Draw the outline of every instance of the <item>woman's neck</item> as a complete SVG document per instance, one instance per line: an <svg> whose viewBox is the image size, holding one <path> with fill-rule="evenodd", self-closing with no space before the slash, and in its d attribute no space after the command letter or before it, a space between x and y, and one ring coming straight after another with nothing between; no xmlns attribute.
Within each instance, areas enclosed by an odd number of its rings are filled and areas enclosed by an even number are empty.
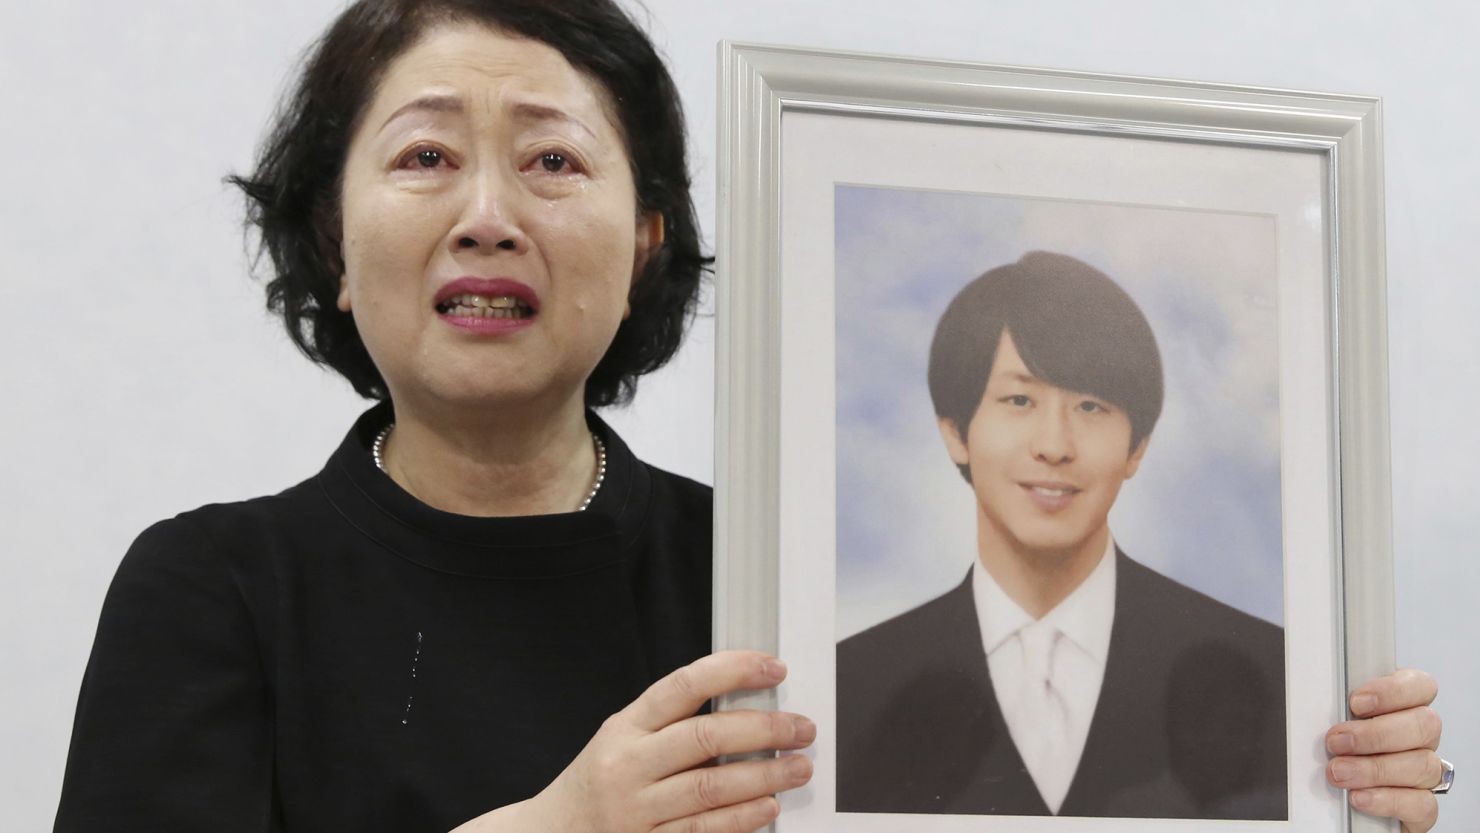
<svg viewBox="0 0 1480 833"><path fill-rule="evenodd" d="M501 408L496 414L484 410L476 419L448 420L446 410L432 409L432 418L414 405L396 403L396 423L381 452L386 473L406 491L431 507L455 514L484 517L508 517L573 512L588 496L596 474L597 460L581 397L575 397L553 409L537 409L531 419Z"/></svg>

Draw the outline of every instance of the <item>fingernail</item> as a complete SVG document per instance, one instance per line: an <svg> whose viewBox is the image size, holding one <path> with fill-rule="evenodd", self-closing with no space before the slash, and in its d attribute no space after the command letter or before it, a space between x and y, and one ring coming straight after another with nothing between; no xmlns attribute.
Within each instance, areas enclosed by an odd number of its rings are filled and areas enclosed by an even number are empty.
<svg viewBox="0 0 1480 833"><path fill-rule="evenodd" d="M784 662L776 658L769 658L763 662L763 671L766 677L779 682L786 676L787 668Z"/></svg>
<svg viewBox="0 0 1480 833"><path fill-rule="evenodd" d="M810 778L813 768L811 762L805 757L801 755L793 755L787 757L785 765L785 775L789 782L794 783L804 782Z"/></svg>
<svg viewBox="0 0 1480 833"><path fill-rule="evenodd" d="M1329 752L1334 755L1344 755L1353 753L1355 750L1355 744L1354 739L1348 732L1339 732L1328 736L1327 741L1327 747Z"/></svg>
<svg viewBox="0 0 1480 833"><path fill-rule="evenodd" d="M1337 783L1345 783L1350 781L1356 777L1358 773L1358 767L1348 761L1337 760L1333 762L1330 769L1333 780Z"/></svg>
<svg viewBox="0 0 1480 833"><path fill-rule="evenodd" d="M1350 801L1353 807L1359 810L1365 810L1372 804L1372 796L1366 791L1354 791L1350 793Z"/></svg>
<svg viewBox="0 0 1480 833"><path fill-rule="evenodd" d="M816 738L817 730L815 723L809 719L798 715L794 720L794 736L797 741L803 743L810 743Z"/></svg>
<svg viewBox="0 0 1480 833"><path fill-rule="evenodd" d="M1354 715L1364 715L1369 713L1377 707L1377 699L1375 695L1367 694L1355 694L1351 700L1351 708Z"/></svg>

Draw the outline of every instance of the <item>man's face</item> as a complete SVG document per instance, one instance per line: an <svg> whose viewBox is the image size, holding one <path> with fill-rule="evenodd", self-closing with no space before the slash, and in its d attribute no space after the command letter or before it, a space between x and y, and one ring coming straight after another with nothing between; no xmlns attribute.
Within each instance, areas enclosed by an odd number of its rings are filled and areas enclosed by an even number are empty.
<svg viewBox="0 0 1480 833"><path fill-rule="evenodd" d="M1054 386L1031 375L1008 332L1004 331L982 399L965 433L965 443L951 420L941 420L941 432L954 462L968 466L979 505L981 544L1007 556L1061 558L1096 554L1107 545L1107 517L1123 482L1135 473L1145 449L1144 439L1135 450L1130 448L1131 424L1125 411L1101 399Z"/></svg>

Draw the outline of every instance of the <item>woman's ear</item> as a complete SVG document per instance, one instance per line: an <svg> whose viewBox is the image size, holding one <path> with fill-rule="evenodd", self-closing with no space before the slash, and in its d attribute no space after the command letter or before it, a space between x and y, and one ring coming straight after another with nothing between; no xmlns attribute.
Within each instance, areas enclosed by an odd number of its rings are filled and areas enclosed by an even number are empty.
<svg viewBox="0 0 1480 833"><path fill-rule="evenodd" d="M666 235L666 225L663 214L657 211L651 211L639 216L636 228L632 277L632 290L636 286L651 259L662 248ZM624 310L623 319L629 318L631 314L630 297L632 293L629 289L629 300Z"/></svg>
<svg viewBox="0 0 1480 833"><path fill-rule="evenodd" d="M351 306L349 286L347 276L342 274L339 283L339 290L336 300L336 305L339 310L346 313L351 312Z"/></svg>

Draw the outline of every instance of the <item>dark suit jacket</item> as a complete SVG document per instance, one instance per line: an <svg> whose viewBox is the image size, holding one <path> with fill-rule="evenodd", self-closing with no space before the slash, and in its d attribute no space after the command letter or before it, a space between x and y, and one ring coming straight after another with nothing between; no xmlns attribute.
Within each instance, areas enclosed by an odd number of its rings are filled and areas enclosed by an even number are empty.
<svg viewBox="0 0 1480 833"><path fill-rule="evenodd" d="M1070 816L1265 819L1287 818L1283 629L1225 605L1142 566L1117 551L1115 612L1104 682L1081 761L1059 815ZM947 594L841 642L837 650L838 812L1044 815L1049 812L1016 750L996 701L987 666L969 576Z"/></svg>

